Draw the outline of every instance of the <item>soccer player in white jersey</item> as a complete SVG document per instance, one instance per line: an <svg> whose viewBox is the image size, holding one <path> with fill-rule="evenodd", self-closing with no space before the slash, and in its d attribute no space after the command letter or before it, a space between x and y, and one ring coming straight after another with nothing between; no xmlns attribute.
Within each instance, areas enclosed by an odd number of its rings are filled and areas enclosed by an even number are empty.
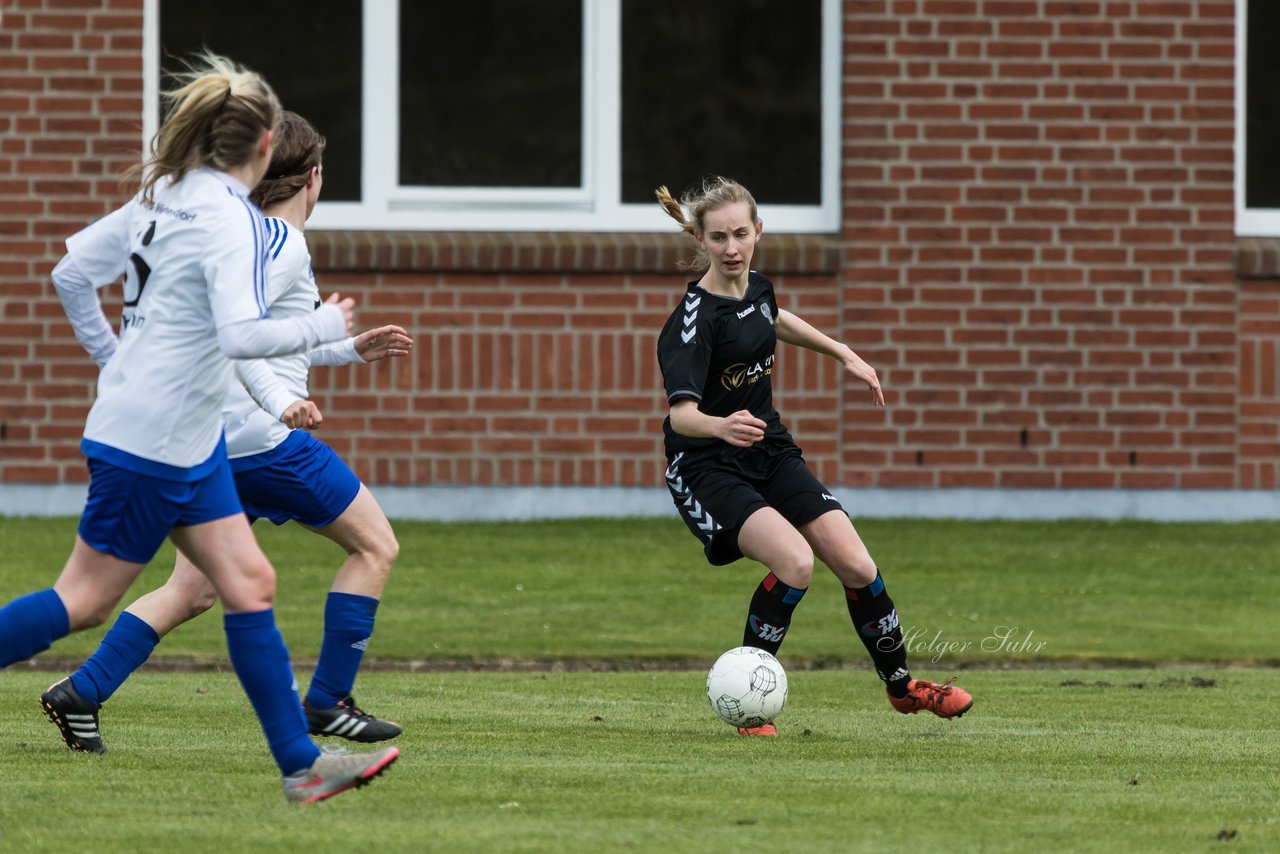
<svg viewBox="0 0 1280 854"><path fill-rule="evenodd" d="M263 79L223 58L207 53L180 77L181 87L165 93L169 112L151 144L138 194L121 208L68 239L67 253L52 275L77 335L104 365L81 445L90 469L89 493L73 550L53 587L20 597L0 608L0 668L34 656L68 633L100 625L167 537L204 572L221 597L230 660L258 717L290 801L317 801L367 782L398 758L395 747L364 754L323 753L310 738L285 647L274 620L274 570L256 543L235 492L222 429L221 407L233 370L231 359L299 352L348 335L352 302L336 298L308 316L271 320L267 308L268 253L263 217L246 196L265 174L280 113L279 101ZM95 289L124 276L125 312L116 349Z"/></svg>
<svg viewBox="0 0 1280 854"><path fill-rule="evenodd" d="M397 736L400 726L362 711L351 696L355 676L372 631L379 598L399 549L392 528L371 493L330 447L298 427L317 427L322 417L308 397L307 382L310 364L352 364L408 355L413 342L399 326L385 326L306 353L237 362L238 379L231 381L223 411L229 455L239 497L251 521L264 517L279 525L292 520L332 539L348 553L326 601L323 645L304 705L311 733L373 743ZM163 635L212 606L217 596L207 578L180 552L173 574L164 586L143 596L122 612L93 655L74 673L50 687L40 701L71 749L100 753L107 751L97 723L99 708L150 655ZM303 117L285 110L275 139L271 164L250 197L263 210L272 260L268 293L273 317L309 316L321 304L302 230L321 192L324 139Z"/></svg>

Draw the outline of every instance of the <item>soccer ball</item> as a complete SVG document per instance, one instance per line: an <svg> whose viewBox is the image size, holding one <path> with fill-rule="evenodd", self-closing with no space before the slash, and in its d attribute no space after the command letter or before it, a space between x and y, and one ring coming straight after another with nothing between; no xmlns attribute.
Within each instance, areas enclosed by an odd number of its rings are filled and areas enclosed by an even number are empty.
<svg viewBox="0 0 1280 854"><path fill-rule="evenodd" d="M707 682L707 694L711 707L722 720L735 727L754 728L773 721L783 708L788 694L787 676L780 662L771 653L752 647L743 646L729 650L719 657L708 673Z"/></svg>

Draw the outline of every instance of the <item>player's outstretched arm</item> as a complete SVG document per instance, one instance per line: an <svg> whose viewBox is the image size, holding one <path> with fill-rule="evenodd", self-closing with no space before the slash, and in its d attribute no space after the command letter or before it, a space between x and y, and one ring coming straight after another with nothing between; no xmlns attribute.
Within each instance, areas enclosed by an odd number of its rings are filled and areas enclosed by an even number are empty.
<svg viewBox="0 0 1280 854"><path fill-rule="evenodd" d="M354 301L350 298L341 299L335 292L319 309L309 315L276 320L270 319L250 320L219 326L217 331L219 348L229 359L245 359L285 355L308 350L323 342L338 340L350 334Z"/></svg>
<svg viewBox="0 0 1280 854"><path fill-rule="evenodd" d="M369 330L355 337L354 344L357 353L366 363L383 359L401 357L409 355L413 342L405 330L397 326L390 325Z"/></svg>
<svg viewBox="0 0 1280 854"><path fill-rule="evenodd" d="M779 340L836 358L848 372L867 384L871 392L874 405L885 406L884 393L875 370L846 345L834 340L789 311L779 310L775 330Z"/></svg>
<svg viewBox="0 0 1280 854"><path fill-rule="evenodd" d="M312 365L335 366L372 362L388 358L396 358L410 355L413 341L402 327L388 325L369 330L357 336L340 341L322 345L311 350L309 354Z"/></svg>

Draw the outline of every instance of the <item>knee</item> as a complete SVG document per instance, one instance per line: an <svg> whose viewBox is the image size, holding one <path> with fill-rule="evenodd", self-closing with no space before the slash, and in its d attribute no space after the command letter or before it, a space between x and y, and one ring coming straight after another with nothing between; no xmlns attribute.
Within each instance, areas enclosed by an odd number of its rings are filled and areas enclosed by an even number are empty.
<svg viewBox="0 0 1280 854"><path fill-rule="evenodd" d="M867 555L862 558L853 558L831 567L844 586L850 588L860 588L865 587L873 583L878 573L878 568L871 556Z"/></svg>
<svg viewBox="0 0 1280 854"><path fill-rule="evenodd" d="M259 559L242 567L240 574L236 577L230 588L222 591L225 607L231 611L254 611L273 607L276 590L276 577L272 564L262 555Z"/></svg>
<svg viewBox="0 0 1280 854"><path fill-rule="evenodd" d="M273 601L275 596L277 580L274 568L264 556L252 569L249 574L253 588Z"/></svg>
<svg viewBox="0 0 1280 854"><path fill-rule="evenodd" d="M807 588L811 580L814 564L814 554L807 544L802 542L787 549L782 555L778 557L770 567L771 571L782 581L792 587Z"/></svg>
<svg viewBox="0 0 1280 854"><path fill-rule="evenodd" d="M210 609L216 602L218 597L216 592L211 585L207 585L206 587L197 592L189 599L188 614L188 619L192 619L202 614Z"/></svg>
<svg viewBox="0 0 1280 854"><path fill-rule="evenodd" d="M394 534L388 529L384 536L371 539L362 545L358 552L362 559L358 564L371 578L381 584L386 582L393 566L399 556L400 546Z"/></svg>
<svg viewBox="0 0 1280 854"><path fill-rule="evenodd" d="M114 603L102 603L68 602L64 600L64 604L67 610L69 630L73 632L97 627L105 623L114 609Z"/></svg>
<svg viewBox="0 0 1280 854"><path fill-rule="evenodd" d="M384 577L388 576L400 553L400 546L394 534L390 532L375 545L375 562L381 570Z"/></svg>

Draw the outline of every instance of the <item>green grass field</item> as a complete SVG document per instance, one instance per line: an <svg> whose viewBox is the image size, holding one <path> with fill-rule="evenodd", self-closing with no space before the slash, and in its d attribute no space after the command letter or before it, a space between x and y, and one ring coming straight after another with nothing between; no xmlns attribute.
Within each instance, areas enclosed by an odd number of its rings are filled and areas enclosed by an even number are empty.
<svg viewBox="0 0 1280 854"><path fill-rule="evenodd" d="M213 613L175 632L159 649L178 672L144 669L103 710L106 757L70 754L38 710L36 698L64 662L90 653L103 629L60 641L37 669L17 664L0 677L0 850L191 851L375 849L394 851L854 851L916 846L952 851L1280 850L1280 664L1278 524L866 522L859 527L881 565L912 642L914 672L936 678L957 674L978 702L961 721L893 714L853 635L836 582L823 573L798 611L782 657L792 689L778 740L741 739L711 714L703 692L705 669L719 652L740 642L743 609L762 571L755 565L709 568L677 521L645 520L469 525L398 524L402 553L356 693L364 705L404 724L403 759L368 789L308 808L284 804L275 771L237 682L227 671L219 617ZM259 534L280 575L279 617L305 685L307 660L318 650L322 599L340 555L328 542L293 528L263 529ZM51 582L70 548L73 520L0 520L0 602ZM164 580L168 552L143 576L137 593Z"/></svg>

